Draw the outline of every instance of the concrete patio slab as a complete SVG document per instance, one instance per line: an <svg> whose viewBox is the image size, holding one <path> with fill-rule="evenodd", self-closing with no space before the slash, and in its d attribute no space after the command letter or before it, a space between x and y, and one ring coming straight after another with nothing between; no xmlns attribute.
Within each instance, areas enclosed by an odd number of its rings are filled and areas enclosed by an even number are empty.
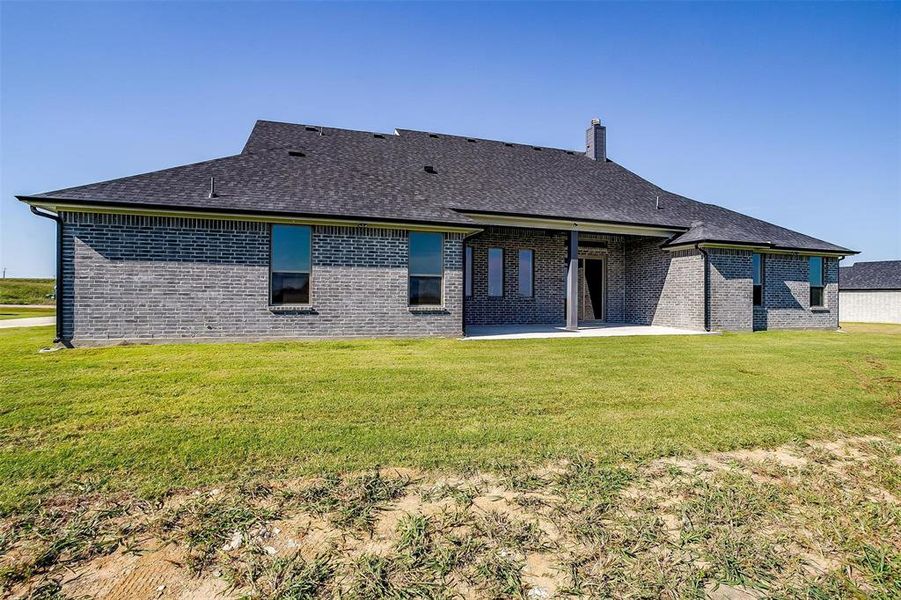
<svg viewBox="0 0 901 600"><path fill-rule="evenodd" d="M502 340L552 338L570 338L662 335L708 335L712 332L675 328L671 327L624 324L592 324L579 327L577 331L566 330L564 326L546 325L488 326L479 326L467 327L464 340Z"/></svg>
<svg viewBox="0 0 901 600"><path fill-rule="evenodd" d="M49 317L33 317L13 319L0 320L0 329L7 328L31 327L51 325L55 324L56 320L55 316Z"/></svg>

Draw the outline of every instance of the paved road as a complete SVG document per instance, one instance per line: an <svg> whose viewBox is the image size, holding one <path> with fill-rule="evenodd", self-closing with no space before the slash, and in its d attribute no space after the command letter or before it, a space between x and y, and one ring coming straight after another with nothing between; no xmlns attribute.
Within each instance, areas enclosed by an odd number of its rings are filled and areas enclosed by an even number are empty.
<svg viewBox="0 0 901 600"><path fill-rule="evenodd" d="M56 318L52 316L50 317L36 317L12 319L0 320L0 329L22 327L30 327L52 325L56 323Z"/></svg>

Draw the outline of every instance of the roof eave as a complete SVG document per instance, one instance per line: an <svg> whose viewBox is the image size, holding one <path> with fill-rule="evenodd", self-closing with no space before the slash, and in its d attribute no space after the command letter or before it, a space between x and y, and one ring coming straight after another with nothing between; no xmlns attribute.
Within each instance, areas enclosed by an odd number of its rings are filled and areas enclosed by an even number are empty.
<svg viewBox="0 0 901 600"><path fill-rule="evenodd" d="M812 247L797 247L783 246L771 243L724 240L704 239L663 244L662 248L673 251L697 247L714 248L731 248L747 250L757 250L761 252L829 256L849 256L859 254L859 251L842 248L833 248L829 249Z"/></svg>
<svg viewBox="0 0 901 600"><path fill-rule="evenodd" d="M360 226L458 232L470 234L483 230L478 225L451 221L384 218L378 217L350 215L333 215L313 213L290 213L284 212L243 210L222 208L188 207L142 203L138 205L126 202L104 201L100 202L77 199L50 198L37 196L17 195L16 198L24 203L57 213L61 211L184 217L216 219L331 225Z"/></svg>

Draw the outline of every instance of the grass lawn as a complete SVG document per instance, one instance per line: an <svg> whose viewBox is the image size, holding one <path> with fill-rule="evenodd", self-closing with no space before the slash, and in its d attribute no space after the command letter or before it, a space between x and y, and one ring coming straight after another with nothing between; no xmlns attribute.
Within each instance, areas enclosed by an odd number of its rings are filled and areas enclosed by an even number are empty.
<svg viewBox="0 0 901 600"><path fill-rule="evenodd" d="M0 304L53 304L54 285L55 279L0 278Z"/></svg>
<svg viewBox="0 0 901 600"><path fill-rule="evenodd" d="M138 346L37 353L50 342L52 328L0 330L0 593L13 598L108 597L339 598L479 598L662 597L901 598L901 422L901 337L895 327L850 325L845 332L777 332L729 335L466 342L445 339Z"/></svg>
<svg viewBox="0 0 901 600"><path fill-rule="evenodd" d="M847 323L841 323L841 328L846 331L852 333L870 333L893 334L901 334L901 324L885 323L861 323L849 322Z"/></svg>
<svg viewBox="0 0 901 600"><path fill-rule="evenodd" d="M429 467L486 467L588 454L597 458L645 459L691 452L774 445L814 437L897 432L901 402L901 336L881 333L781 332L711 336L610 338L479 342L444 339L137 346L38 353L52 338L52 327L0 330L0 513L73 481L93 481L91 485L157 495L175 487L227 481L253 474L302 475L325 471L367 469L375 465Z"/></svg>
<svg viewBox="0 0 901 600"><path fill-rule="evenodd" d="M47 317L55 315L55 308L51 307L44 308L26 307L17 308L7 307L0 307L0 320L1 320L36 317Z"/></svg>

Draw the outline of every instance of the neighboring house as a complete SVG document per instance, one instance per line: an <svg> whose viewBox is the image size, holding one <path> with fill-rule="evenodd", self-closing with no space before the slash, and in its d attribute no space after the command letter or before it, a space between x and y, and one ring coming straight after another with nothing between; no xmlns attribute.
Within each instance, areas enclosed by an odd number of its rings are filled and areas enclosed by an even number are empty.
<svg viewBox="0 0 901 600"><path fill-rule="evenodd" d="M840 306L840 320L844 322L862 322L901 323L901 260L889 261L859 262L851 266L840 268L839 286Z"/></svg>
<svg viewBox="0 0 901 600"><path fill-rule="evenodd" d="M65 344L158 339L251 339L284 337L461 335L467 326L557 323L575 329L580 322L623 322L697 329L746 331L777 328L836 328L838 324L838 259L855 252L730 210L667 192L607 158L605 129L596 119L587 131L586 152L581 152L408 130L385 134L263 121L257 122L242 152L234 156L20 198L36 213L58 219L60 261L59 337Z"/></svg>

